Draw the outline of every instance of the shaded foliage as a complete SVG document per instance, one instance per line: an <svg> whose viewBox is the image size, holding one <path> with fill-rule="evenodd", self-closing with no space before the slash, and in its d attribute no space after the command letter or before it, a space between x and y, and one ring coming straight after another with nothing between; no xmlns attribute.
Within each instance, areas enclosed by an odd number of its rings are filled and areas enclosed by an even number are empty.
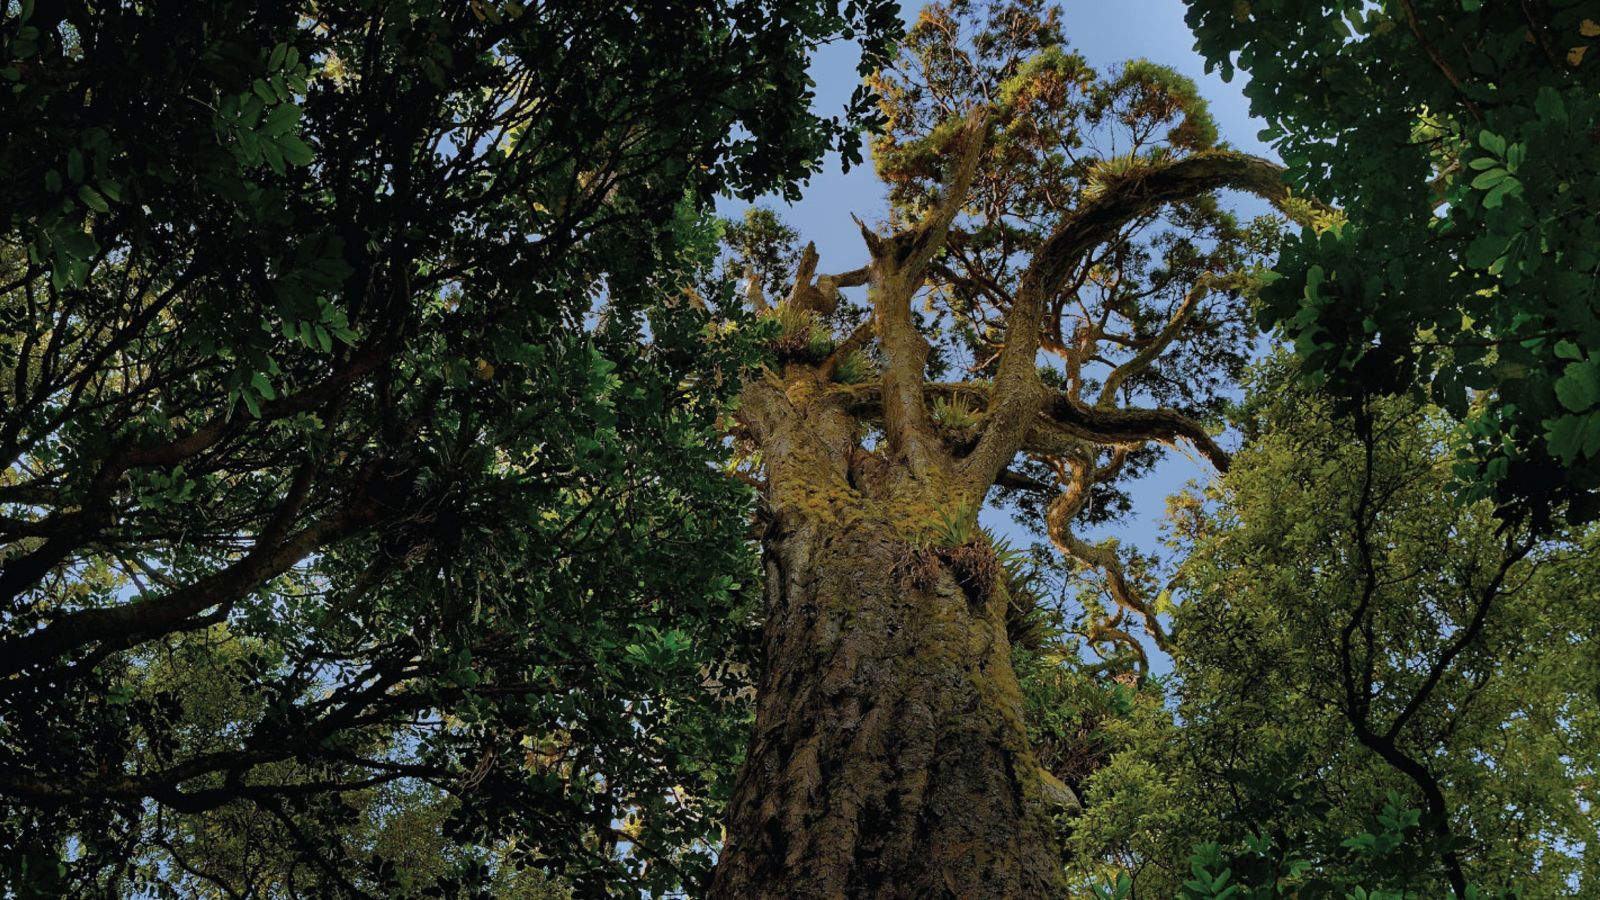
<svg viewBox="0 0 1600 900"><path fill-rule="evenodd" d="M546 869L585 896L693 884L703 877L745 707L735 705L748 641L746 489L716 473L716 420L751 342L707 324L682 297L708 266L719 234L705 211L713 193L793 192L829 147L854 148L853 127L872 117L862 93L839 120L809 114L808 52L822 42L853 35L876 65L896 18L877 2L569 3L124 4L25 0L0 6L0 450L0 843L8 848L0 891L48 894L231 889L341 896L512 889L517 868ZM260 836L285 848L249 872L222 867L225 849Z"/></svg>
<svg viewBox="0 0 1600 900"><path fill-rule="evenodd" d="M1203 53L1227 76L1236 64L1251 76L1243 87L1300 192L1339 205L1343 213L1288 239L1275 271L1283 277L1264 292L1263 319L1292 338L1308 372L1345 397L1418 388L1467 427L1468 437L1456 466L1467 498L1492 497L1512 515L1532 514L1542 521L1563 508L1578 522L1600 514L1600 255L1600 130L1600 11L1580 0L1387 0L1191 0L1188 18Z"/></svg>

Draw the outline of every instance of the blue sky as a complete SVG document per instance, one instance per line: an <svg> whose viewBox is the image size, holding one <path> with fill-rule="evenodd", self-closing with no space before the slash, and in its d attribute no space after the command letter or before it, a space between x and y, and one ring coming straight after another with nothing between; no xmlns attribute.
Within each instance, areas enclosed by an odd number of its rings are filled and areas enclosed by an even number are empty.
<svg viewBox="0 0 1600 900"><path fill-rule="evenodd" d="M1271 157L1272 151L1255 138L1265 124L1251 117L1237 77L1232 85L1204 71L1204 61L1193 49L1194 40L1185 23L1182 0L1060 0L1064 30L1072 47L1099 69L1140 57L1172 67L1195 80L1210 105L1223 139L1238 149ZM799 202L791 204L775 199L762 201L819 248L820 271L845 271L866 263L865 250L851 218L852 212L871 225L887 217L886 193L875 177L870 163L844 174L837 159L831 159L824 172L811 180ZM1124 543L1154 550L1167 496L1181 489L1188 480L1210 477L1210 467L1181 453L1168 452L1166 461L1153 473L1132 487L1136 512L1130 518L1088 538L1114 534ZM829 115L841 109L857 82L855 53L849 45L838 45L821 50L812 64L812 76L817 85L818 111ZM1022 546L1029 540L1002 519L986 516L984 522ZM724 215L739 217L748 204L729 201L718 205ZM922 7L921 2L903 3L902 15L909 23ZM1265 210L1262 204L1240 201L1240 212L1250 216Z"/></svg>

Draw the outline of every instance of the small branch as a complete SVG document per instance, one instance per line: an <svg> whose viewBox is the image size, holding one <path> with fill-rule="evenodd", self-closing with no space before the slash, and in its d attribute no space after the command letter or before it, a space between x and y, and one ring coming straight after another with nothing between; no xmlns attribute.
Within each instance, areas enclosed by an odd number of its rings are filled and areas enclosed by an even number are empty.
<svg viewBox="0 0 1600 900"><path fill-rule="evenodd" d="M1171 343L1182 329L1200 300L1208 294L1216 282L1211 273L1201 276L1185 295L1178 308L1158 336L1144 345L1129 361L1115 368L1107 377L1096 406L1100 409L1111 408L1117 391L1127 379L1149 367Z"/></svg>
<svg viewBox="0 0 1600 900"><path fill-rule="evenodd" d="M1043 413L1050 425L1063 429L1075 436L1101 444L1133 444L1151 441L1170 443L1180 438L1189 442L1220 472L1226 472L1231 464L1231 456L1219 446L1200 424L1171 409L1112 409L1091 407L1064 395L1058 395Z"/></svg>
<svg viewBox="0 0 1600 900"><path fill-rule="evenodd" d="M1124 226L1165 204L1199 196L1221 188L1233 188L1257 194L1282 208L1290 198L1282 167L1264 159L1231 151L1206 151L1169 163L1138 168L1063 219L1044 242L1021 277L1016 296L1007 316L1005 346L998 361L994 395L996 401L974 452L963 461L963 482L989 483L1017 452L1043 401L1036 360L1045 312L1067 278L1096 247L1117 238ZM1195 443L1214 461L1227 458L1200 432Z"/></svg>
<svg viewBox="0 0 1600 900"><path fill-rule="evenodd" d="M1467 96L1464 84L1454 72L1434 45L1423 33L1415 10L1410 0L1399 0L1399 4L1406 17L1408 26L1434 65L1446 78L1460 97L1462 103L1477 121L1482 119L1481 112L1476 104Z"/></svg>

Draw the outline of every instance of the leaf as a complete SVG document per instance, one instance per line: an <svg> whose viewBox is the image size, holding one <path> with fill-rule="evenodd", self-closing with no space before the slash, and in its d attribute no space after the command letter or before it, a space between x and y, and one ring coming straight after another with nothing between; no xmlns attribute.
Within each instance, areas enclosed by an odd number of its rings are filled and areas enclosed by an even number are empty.
<svg viewBox="0 0 1600 900"><path fill-rule="evenodd" d="M1566 120L1566 112L1563 100L1559 92L1549 85L1543 85L1537 92L1535 103L1535 111L1541 119L1556 121Z"/></svg>
<svg viewBox="0 0 1600 900"><path fill-rule="evenodd" d="M286 133L291 130L301 117L302 111L300 107L293 104L282 104L273 108L261 125L261 131L270 136L278 136ZM281 149L282 141L277 141Z"/></svg>
<svg viewBox="0 0 1600 900"><path fill-rule="evenodd" d="M265 142L260 145L262 154L274 172L281 176L287 173L283 155L275 143Z"/></svg>
<svg viewBox="0 0 1600 900"><path fill-rule="evenodd" d="M1484 234L1475 239L1469 246L1465 255L1465 262L1468 267L1481 269L1488 267L1504 253L1507 243L1503 237L1490 234Z"/></svg>
<svg viewBox="0 0 1600 900"><path fill-rule="evenodd" d="M262 397L269 400L275 399L276 393L266 374L262 372L254 372L251 377L251 384Z"/></svg>
<svg viewBox="0 0 1600 900"><path fill-rule="evenodd" d="M1485 129L1479 132L1479 145L1498 157L1504 157L1507 140Z"/></svg>
<svg viewBox="0 0 1600 900"><path fill-rule="evenodd" d="M1505 196L1519 192L1520 184L1514 179L1509 178L1500 182L1484 197L1482 205L1486 210L1500 207Z"/></svg>
<svg viewBox="0 0 1600 900"><path fill-rule="evenodd" d="M1573 463L1582 452L1594 457L1600 450L1600 414L1592 413L1586 415L1566 415L1544 421L1549 452L1567 464ZM1589 447L1594 447L1596 451L1589 451Z"/></svg>
<svg viewBox="0 0 1600 900"><path fill-rule="evenodd" d="M1497 167L1480 174L1471 182L1471 186L1476 189L1483 190L1493 187L1508 178L1510 174L1506 169Z"/></svg>
<svg viewBox="0 0 1600 900"><path fill-rule="evenodd" d="M302 166L310 164L315 156L313 150L302 139L295 135L289 134L278 138L275 143L282 155L291 165Z"/></svg>
<svg viewBox="0 0 1600 900"><path fill-rule="evenodd" d="M1570 49L1567 54L1566 59L1568 64L1573 67L1577 67L1581 65L1588 47L1586 46L1578 46Z"/></svg>
<svg viewBox="0 0 1600 900"><path fill-rule="evenodd" d="M1318 299L1318 290L1325 278L1324 269L1319 265L1311 265L1307 271L1304 292L1304 296L1307 300L1314 301Z"/></svg>
<svg viewBox="0 0 1600 900"><path fill-rule="evenodd" d="M1562 375L1555 384L1555 392L1558 399L1565 408L1576 413L1586 411L1600 403L1600 359L1567 364Z"/></svg>

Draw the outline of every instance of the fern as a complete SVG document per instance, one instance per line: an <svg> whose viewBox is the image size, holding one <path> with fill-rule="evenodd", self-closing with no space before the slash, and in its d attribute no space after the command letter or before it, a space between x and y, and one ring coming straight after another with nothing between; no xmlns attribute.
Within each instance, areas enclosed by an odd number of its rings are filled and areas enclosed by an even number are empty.
<svg viewBox="0 0 1600 900"><path fill-rule="evenodd" d="M950 397L936 397L931 413L935 423L947 427L958 429L968 429L977 425L981 415L971 404L965 395L957 394Z"/></svg>

